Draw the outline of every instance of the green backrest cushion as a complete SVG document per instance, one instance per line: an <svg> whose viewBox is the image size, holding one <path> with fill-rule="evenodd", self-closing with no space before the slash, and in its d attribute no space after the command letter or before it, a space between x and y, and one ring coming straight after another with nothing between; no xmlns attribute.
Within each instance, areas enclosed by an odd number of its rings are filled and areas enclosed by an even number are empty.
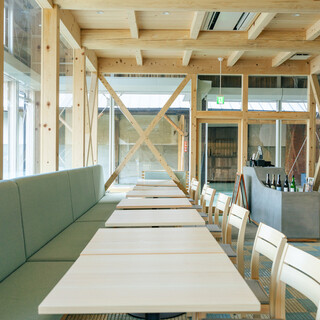
<svg viewBox="0 0 320 320"><path fill-rule="evenodd" d="M96 201L97 203L105 194L105 189L104 184L105 184L103 172L103 169L101 165L97 165L92 167L93 171L94 187L95 191Z"/></svg>
<svg viewBox="0 0 320 320"><path fill-rule="evenodd" d="M19 188L21 205L22 218L25 240L26 254L28 258L69 225L73 222L72 208L70 190L70 186L67 172L64 171L47 174L38 175L17 179L15 180Z"/></svg>
<svg viewBox="0 0 320 320"><path fill-rule="evenodd" d="M73 208L73 219L75 220L79 218L83 214L93 206L94 206L97 201L96 200L95 192L94 188L93 169L92 167L85 167L87 168L82 168L70 170L68 172L70 183L72 204Z"/></svg>
<svg viewBox="0 0 320 320"><path fill-rule="evenodd" d="M18 188L15 182L9 181L0 182L0 201L1 205L0 210L0 282L7 276L26 261L23 232L22 226L20 204Z"/></svg>
<svg viewBox="0 0 320 320"><path fill-rule="evenodd" d="M171 179L168 173L163 171L146 171L145 174L145 179L149 179L162 180ZM177 177L180 181L183 186L186 187L186 172L184 171L173 171Z"/></svg>

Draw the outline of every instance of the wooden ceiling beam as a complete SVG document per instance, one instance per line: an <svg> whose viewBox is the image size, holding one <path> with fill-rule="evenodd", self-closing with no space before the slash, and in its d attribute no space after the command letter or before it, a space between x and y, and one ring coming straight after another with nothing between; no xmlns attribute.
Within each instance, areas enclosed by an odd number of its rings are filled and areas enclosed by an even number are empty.
<svg viewBox="0 0 320 320"><path fill-rule="evenodd" d="M127 14L128 15L128 19L131 35L132 38L138 39L139 37L139 30L137 22L136 13L134 10L129 10Z"/></svg>
<svg viewBox="0 0 320 320"><path fill-rule="evenodd" d="M255 40L261 33L265 28L271 21L275 16L278 13L266 13L264 12L259 15L259 16L255 21L248 31L248 39L251 40Z"/></svg>
<svg viewBox="0 0 320 320"><path fill-rule="evenodd" d="M184 66L188 66L189 63L192 55L192 50L188 50L184 51L184 52L182 60L182 65Z"/></svg>
<svg viewBox="0 0 320 320"><path fill-rule="evenodd" d="M77 22L72 14L69 10L60 10L60 32L69 44L73 49L80 49L81 47L81 33L80 28Z"/></svg>
<svg viewBox="0 0 320 320"><path fill-rule="evenodd" d="M234 66L244 53L244 51L233 51L231 55L228 57L227 62L227 66L230 67Z"/></svg>
<svg viewBox="0 0 320 320"><path fill-rule="evenodd" d="M126 10L149 11L203 11L236 12L259 12L302 13L306 12L313 13L319 11L319 5L318 1L310 0L271 0L265 1L249 0L235 1L217 0L213 1L209 0L199 0L195 1L191 0L180 0L174 1L170 0L154 1L137 0L133 1L106 0L54 0L54 3L60 5L62 9L85 10Z"/></svg>
<svg viewBox="0 0 320 320"><path fill-rule="evenodd" d="M86 59L86 68L91 72L97 72L98 70L98 59L94 51L86 49L85 51Z"/></svg>
<svg viewBox="0 0 320 320"><path fill-rule="evenodd" d="M40 8L45 9L52 9L53 7L53 1L51 0L35 0L37 4L38 4Z"/></svg>
<svg viewBox="0 0 320 320"><path fill-rule="evenodd" d="M279 66L286 61L292 57L295 53L293 52L280 52L279 54L272 59L272 67L277 67Z"/></svg>
<svg viewBox="0 0 320 320"><path fill-rule="evenodd" d="M137 66L135 59L129 59L121 58L117 59L103 58L99 58L99 72L106 73L117 73L121 74L126 73L136 73L141 74L145 73L164 74L219 74L219 60L205 59L192 59L188 66L182 66L181 59L151 59L145 58L143 62L143 66ZM310 66L308 62L304 61L288 61L284 63L277 68L272 68L270 61L264 59L262 60L240 60L234 67L228 67L225 59L222 63L222 74L235 74L239 75L243 74L270 75L310 75Z"/></svg>
<svg viewBox="0 0 320 320"><path fill-rule="evenodd" d="M140 30L140 35L139 39L132 39L126 30L109 30L91 29L89 30L82 30L81 34L82 42L82 46L96 50L120 49L135 50L166 50L170 51L187 50L214 50L221 49L239 51L248 51L271 50L278 52L291 51L311 53L318 53L320 50L320 40L311 41L303 40L286 40L281 32L272 38L264 39L262 36L255 40L248 40L246 36L246 32L201 32L198 39L189 39L185 31L173 30Z"/></svg>
<svg viewBox="0 0 320 320"><path fill-rule="evenodd" d="M311 59L310 66L310 73L313 74L320 74L320 55L318 56L312 60Z"/></svg>
<svg viewBox="0 0 320 320"><path fill-rule="evenodd" d="M142 66L143 64L143 59L141 50L136 50L136 54L135 52L136 57L136 61L138 66Z"/></svg>
<svg viewBox="0 0 320 320"><path fill-rule="evenodd" d="M196 11L194 14L190 30L190 38L193 39L197 39L199 35L206 13L205 11Z"/></svg>
<svg viewBox="0 0 320 320"><path fill-rule="evenodd" d="M306 30L306 40L314 40L318 37L320 36L320 20L319 20L310 27Z"/></svg>

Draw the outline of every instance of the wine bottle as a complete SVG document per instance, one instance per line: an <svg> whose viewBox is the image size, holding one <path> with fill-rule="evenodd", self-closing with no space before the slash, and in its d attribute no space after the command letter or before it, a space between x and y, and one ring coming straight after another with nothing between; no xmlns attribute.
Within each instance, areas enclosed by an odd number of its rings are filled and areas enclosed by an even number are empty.
<svg viewBox="0 0 320 320"><path fill-rule="evenodd" d="M272 176L272 180L271 189L276 189L275 177L274 173Z"/></svg>
<svg viewBox="0 0 320 320"><path fill-rule="evenodd" d="M278 174L278 176L276 188L277 191L282 191L282 187L280 178L280 174Z"/></svg>
<svg viewBox="0 0 320 320"><path fill-rule="evenodd" d="M296 192L296 185L294 176L293 174L291 183L290 188L290 192Z"/></svg>
<svg viewBox="0 0 320 320"><path fill-rule="evenodd" d="M269 188L271 187L270 178L269 172L266 177L266 181L265 186Z"/></svg>
<svg viewBox="0 0 320 320"><path fill-rule="evenodd" d="M284 190L282 191L286 192L289 192L289 187L288 176L287 174L284 182Z"/></svg>

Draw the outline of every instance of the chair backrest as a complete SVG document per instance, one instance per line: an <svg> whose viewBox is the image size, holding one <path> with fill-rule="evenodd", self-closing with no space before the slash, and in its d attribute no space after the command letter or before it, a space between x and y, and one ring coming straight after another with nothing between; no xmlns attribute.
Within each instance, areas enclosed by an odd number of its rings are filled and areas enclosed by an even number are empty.
<svg viewBox="0 0 320 320"><path fill-rule="evenodd" d="M265 256L272 261L271 275L270 279L269 296L270 314L273 314L275 305L276 282L281 258L284 248L287 242L286 236L282 233L262 223L260 223L257 231L254 243L252 252L251 267L251 278L259 281L259 260L260 254Z"/></svg>
<svg viewBox="0 0 320 320"><path fill-rule="evenodd" d="M229 208L231 200L231 197L228 196L222 193L219 193L216 204L214 214L214 224L218 225L219 223L219 215L221 211L222 213L222 222L221 226L222 234L222 241L223 243L227 243L227 224L228 220ZM210 221L210 216L209 219L209 223L212 223L212 215ZM230 237L230 241L231 243L231 239Z"/></svg>
<svg viewBox="0 0 320 320"><path fill-rule="evenodd" d="M202 205L203 209L202 209L204 213L206 212L207 202L208 204L208 214L209 220L210 222L210 217L212 222L213 204L214 199L216 192L216 190L212 188L208 187L206 190L205 195L204 194Z"/></svg>
<svg viewBox="0 0 320 320"><path fill-rule="evenodd" d="M271 314L272 318L274 316L278 319L285 319L285 297L286 285L291 286L312 301L318 309L316 315L316 320L320 320L320 313L319 309L320 301L320 261L318 258L291 245L286 244L283 253L280 264L277 280L276 307L275 315Z"/></svg>
<svg viewBox="0 0 320 320"><path fill-rule="evenodd" d="M190 183L188 191L189 195L192 193L192 188L191 188L193 183L198 180L194 179L196 178L192 178Z"/></svg>
<svg viewBox="0 0 320 320"><path fill-rule="evenodd" d="M203 202L204 196L208 187L210 187L206 184L204 184L200 197L200 205L203 206Z"/></svg>
<svg viewBox="0 0 320 320"><path fill-rule="evenodd" d="M232 226L237 228L238 230L237 247L236 251L237 255L236 261L238 270L241 275L244 276L244 255L243 251L245 234L246 225L249 214L248 210L235 204L234 203L231 207L229 215L228 223L228 227L230 226L227 230L227 237L228 239L228 233L232 232L231 231L231 227Z"/></svg>
<svg viewBox="0 0 320 320"><path fill-rule="evenodd" d="M199 181L195 180L194 180L191 185L191 190L190 195L194 200L196 205L197 203L198 205L199 195L199 191L200 185Z"/></svg>

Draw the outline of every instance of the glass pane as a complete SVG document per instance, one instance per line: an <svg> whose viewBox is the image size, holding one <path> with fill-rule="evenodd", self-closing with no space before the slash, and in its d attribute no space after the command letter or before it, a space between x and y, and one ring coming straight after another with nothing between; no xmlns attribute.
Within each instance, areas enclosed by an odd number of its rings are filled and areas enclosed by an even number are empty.
<svg viewBox="0 0 320 320"><path fill-rule="evenodd" d="M7 0L4 5L4 179L33 174L39 172L39 136L38 132L41 79L41 10L34 0Z"/></svg>
<svg viewBox="0 0 320 320"><path fill-rule="evenodd" d="M275 165L276 149L276 127L275 123L257 124L248 124L248 159L252 158L253 153L256 153L258 149L258 145L262 147L263 159L267 161L271 161L271 164Z"/></svg>
<svg viewBox="0 0 320 320"><path fill-rule="evenodd" d="M202 106L197 106L202 110L241 110L242 108L241 85L242 81L241 76L221 76L221 91L220 88L220 75L199 75L198 78L198 91L199 97L202 102Z"/></svg>
<svg viewBox="0 0 320 320"><path fill-rule="evenodd" d="M60 37L60 53L59 76L59 146L59 170L69 169L72 168L72 118L73 96L73 50L61 34Z"/></svg>
<svg viewBox="0 0 320 320"><path fill-rule="evenodd" d="M282 167L284 167L286 172L289 176L290 180L294 174L297 184L305 183L306 165L307 138L306 133L306 125L302 124L283 124L282 127L281 151Z"/></svg>

